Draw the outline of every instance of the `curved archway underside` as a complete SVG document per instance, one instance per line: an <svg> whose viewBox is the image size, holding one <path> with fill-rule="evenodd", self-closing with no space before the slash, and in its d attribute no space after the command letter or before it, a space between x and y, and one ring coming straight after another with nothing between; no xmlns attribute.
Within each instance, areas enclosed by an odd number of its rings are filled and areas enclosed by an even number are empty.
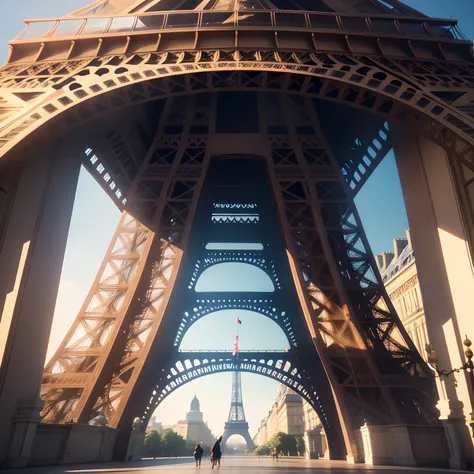
<svg viewBox="0 0 474 474"><path fill-rule="evenodd" d="M278 93L282 95L334 103L375 114L385 123L401 123L441 144L451 155L474 171L474 123L461 102L453 106L435 91L446 86L436 61L396 60L381 56L334 54L298 50L279 51L250 48L136 54L112 54L92 59L10 65L0 70L0 87L6 103L0 107L0 155L5 153L41 127L46 138L93 124L94 120L116 112L130 110L130 106L157 102L170 97L207 95L222 91L249 91ZM351 277L351 289L356 287L361 309L356 322L369 319L377 325L370 335L384 355L386 346L393 343L399 352L385 359L397 366L402 359L403 369L415 373L422 362L405 333L399 331L397 316L376 306L377 299L386 297L381 284L371 273L373 264L363 231L344 181L354 180L359 164L330 162L334 175L349 170L350 177L341 178L335 187L332 176L307 192L298 165L308 167L305 151L315 148L303 135L291 180L283 173L274 179L282 210L289 204L301 210L301 218L289 206L286 226L292 248L301 250L296 263L300 275L313 324L328 347L323 349L333 369L341 370L341 359L345 363L338 383L345 394L344 403L348 405L359 396L359 385L366 382L370 394L389 390L378 379L378 370L366 378L354 373L351 361L358 341L353 323L332 299L339 289L337 282L327 278L321 259L312 246L316 236L323 242L327 237L318 228L314 195L328 208L342 201L328 225L337 230L336 240L341 243L339 254L329 257L346 262L344 269ZM119 369L106 385L93 409L107 407L117 427L135 382L139 376L149 334L155 334L174 280L170 278L177 270L192 220L194 192L198 195L205 168L202 161L186 154L188 146L205 154L210 134L192 134L188 125L187 132L181 138L170 134L152 139L154 148L184 149L175 165L183 173L174 177L171 196L161 217L168 245L178 245L157 266L151 300L143 313L136 316L128 340L138 341L133 347L142 359L135 364L127 350L118 363ZM331 389L318 393L306 371L312 368L297 363L292 351L278 354L240 354L238 365L230 354L178 353L179 357L163 375L146 407L145 417L151 415L154 406L181 385L194 378L221 371L245 371L262 374L285 383L306 398L317 411L328 432L338 424L334 414L328 420L323 407L333 407ZM125 201L139 173L120 158L122 148L119 140L111 157L101 157L126 198L116 203L147 225L156 214L152 206L148 218L132 213L138 208ZM456 87L468 91L473 72L467 64L448 64L451 74L460 78ZM295 142L284 136L269 137L272 149L294 149ZM55 379L67 379L69 375L46 374L54 400L50 406L60 408L62 401L53 392ZM368 396L359 401L358 409L374 410L372 399ZM74 392L88 375L73 376L69 381L77 385L66 389ZM405 373L393 381L394 386L405 387ZM411 379L403 390L411 404ZM162 177L174 167L164 159ZM391 406L391 394L387 393L380 407ZM308 238L301 237L300 229L309 225ZM223 261L215 254L208 265ZM273 168L277 166L271 154L267 161ZM205 266L198 266L194 275L196 279ZM391 386L391 375L387 369L386 385ZM85 392L91 406L96 399ZM201 296L201 300L215 304L211 298ZM380 408L380 417L392 419ZM328 166L324 161L316 159L318 166ZM123 424L130 418L128 411L123 417ZM397 344L399 334L404 344ZM341 347L340 355L333 347ZM148 331L152 323L155 332Z"/></svg>
<svg viewBox="0 0 474 474"><path fill-rule="evenodd" d="M197 290L198 280L201 278L205 271L215 266L233 262L248 265L257 269L268 278L273 285L273 290L280 290L281 286L274 262L270 260L265 259L261 252L241 251L206 251L206 256L202 261L198 260L195 265L193 273L188 288L193 289L199 293L210 290L203 289Z"/></svg>
<svg viewBox="0 0 474 474"><path fill-rule="evenodd" d="M278 302L277 298L268 298L266 294L255 298L242 297L240 298L219 298L213 295L211 299L198 299L195 306L184 313L175 338L174 346L178 347L189 329L195 322L212 313L228 310L243 310L257 313L267 317L277 323L285 334L292 347L297 347L297 343L291 321L287 312L281 308L284 306Z"/></svg>
<svg viewBox="0 0 474 474"><path fill-rule="evenodd" d="M303 369L298 368L296 360L291 352L267 351L269 352L242 352L235 356L230 353L222 352L179 352L179 359L172 363L160 378L146 407L142 418L146 424L157 406L168 396L184 384L201 377L212 374L237 371L258 374L271 378L285 385L293 390L308 401L318 414L326 430L330 430L337 425L337 420L331 420L326 414L323 406L329 406L325 400L328 394L318 392L312 384L309 374Z"/></svg>
<svg viewBox="0 0 474 474"><path fill-rule="evenodd" d="M31 104L9 107L5 112L0 138L0 152L4 153L36 129L68 109L74 111L58 124L63 130L73 128L93 118L133 103L144 102L175 94L183 94L223 89L285 90L290 93L299 93L361 108L415 127L441 145L450 153L474 169L474 123L471 117L430 92L430 88L425 85L437 80L442 86L443 78L429 73L430 67L436 71L437 63L428 61L398 61L381 57L336 55L297 51L292 52L206 50L185 52L170 52L128 55L111 55L93 59L7 66L0 71L0 86L7 96L9 86L37 88L42 100L33 100ZM467 66L452 64L453 73L463 76L461 85L468 87L465 77L474 74ZM417 74L417 65L424 66L424 74ZM154 80L166 77L171 78L166 83ZM94 97L101 97L100 101L89 101ZM407 81L406 75L412 76L413 81ZM106 93L111 91L119 92L111 95ZM203 77L197 73L208 72ZM287 74L283 81L281 72ZM212 76L221 71L219 77ZM43 79L46 71L48 80ZM80 104L84 107L73 107Z"/></svg>

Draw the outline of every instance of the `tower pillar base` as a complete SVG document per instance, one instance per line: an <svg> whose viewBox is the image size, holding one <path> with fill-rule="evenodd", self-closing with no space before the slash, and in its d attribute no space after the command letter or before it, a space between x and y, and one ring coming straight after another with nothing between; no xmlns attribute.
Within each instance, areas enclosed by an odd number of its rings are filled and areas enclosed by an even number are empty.
<svg viewBox="0 0 474 474"><path fill-rule="evenodd" d="M52 143L37 139L35 147L21 148L11 158L19 162L17 186L11 192L9 210L4 229L0 229L0 270L0 366L0 465L21 466L26 465L33 442L41 408L39 401L42 377L72 211L81 162L81 149L73 148L66 139Z"/></svg>
<svg viewBox="0 0 474 474"><path fill-rule="evenodd" d="M439 425L369 425L367 423L360 428L362 447L360 455L364 463L370 465L387 465L429 467L449 467L450 452L443 427Z"/></svg>
<svg viewBox="0 0 474 474"><path fill-rule="evenodd" d="M41 420L40 413L45 403L41 399L37 399L35 403L24 403L20 404L15 414L12 418L13 426L12 436L8 456L2 467L9 469L25 467L28 465L35 440L37 427Z"/></svg>

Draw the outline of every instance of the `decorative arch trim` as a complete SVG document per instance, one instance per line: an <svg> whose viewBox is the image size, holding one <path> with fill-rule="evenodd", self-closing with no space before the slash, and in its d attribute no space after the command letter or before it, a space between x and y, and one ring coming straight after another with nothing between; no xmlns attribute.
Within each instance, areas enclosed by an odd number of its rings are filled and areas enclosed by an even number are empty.
<svg viewBox="0 0 474 474"><path fill-rule="evenodd" d="M130 86L165 77L172 77L171 86L175 93L187 94L192 91L220 90L206 78L199 78L197 73L227 72L227 80L236 71L240 72L231 80L233 88L283 89L276 76L286 73L293 75L286 92L311 95L368 110L388 118L393 118L416 127L474 169L474 123L470 117L418 86L398 76L374 57L356 57L297 51L293 52L201 50L203 51L136 54L131 57L117 55L87 60L71 61L67 63L70 73L66 79L45 89L44 83L39 83L43 93L40 99L8 115L5 123L0 129L0 154L4 154L16 144L53 118L81 103L86 104L92 97L107 96L106 92L120 89L123 93L120 99L109 105L108 111L119 107L169 96L171 92L169 84L156 84L150 94L144 86L140 91ZM73 127L106 112L103 105L89 103L87 108L77 108L75 116L63 121L62 126ZM40 70L65 68L64 62L32 65L30 79ZM13 74L15 70L29 68L23 65L12 65L2 69L2 76ZM258 81L241 72L264 73ZM223 86L229 87L224 79Z"/></svg>
<svg viewBox="0 0 474 474"><path fill-rule="evenodd" d="M289 341L292 347L297 347L295 335L288 313L284 310L280 309L280 305L276 303L273 299L254 299L250 298L220 299L216 298L211 300L207 299L197 300L195 306L184 313L175 339L174 346L178 347L185 335L192 325L207 315L221 311L237 309L254 312L262 315L274 321L283 330Z"/></svg>
<svg viewBox="0 0 474 474"><path fill-rule="evenodd" d="M156 407L168 396L180 387L191 381L204 376L220 373L240 371L262 375L273 379L285 385L293 390L309 402L318 414L325 429L330 430L338 425L338 420L330 420L325 411L322 400L324 395L320 394L308 387L306 381L308 377L306 373L298 368L290 352L262 352L249 353L241 352L235 358L231 353L182 352L180 359L174 361L157 384L146 406L142 418L146 423Z"/></svg>
<svg viewBox="0 0 474 474"><path fill-rule="evenodd" d="M219 264L231 262L248 264L248 265L256 267L265 272L272 282L276 290L281 290L281 283L277 271L275 263L271 259L267 259L261 252L243 251L208 251L205 258L196 262L188 287L189 291L195 289L198 281L206 269Z"/></svg>

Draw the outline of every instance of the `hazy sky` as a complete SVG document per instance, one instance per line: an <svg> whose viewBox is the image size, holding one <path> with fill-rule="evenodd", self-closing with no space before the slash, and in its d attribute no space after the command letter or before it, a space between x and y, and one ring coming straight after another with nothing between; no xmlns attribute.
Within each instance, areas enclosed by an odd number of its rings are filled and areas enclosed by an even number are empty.
<svg viewBox="0 0 474 474"><path fill-rule="evenodd" d="M49 352L49 357L55 349L77 313L95 276L119 218L119 212L92 178L83 170L80 177L61 280ZM408 225L393 155L389 154L360 193L356 201L374 252L391 251L393 238L403 236ZM165 400L156 411L156 417L166 425L173 424L179 419L183 419L194 394L198 396L204 416L215 434L221 434L228 414L231 390L231 374L220 374L202 378L187 384ZM5 60L7 53L7 41L12 38L21 30L24 18L60 16L88 4L88 0L0 0L0 63ZM227 349L231 347L235 333L235 312L221 312L208 316L193 326L183 340L183 348L194 349ZM240 329L241 349L282 349L288 346L286 338L281 330L267 318L254 313L240 312L239 316L243 323ZM277 383L262 376L243 374L244 404L252 435L257 430L260 420L270 409L277 390ZM474 37L474 0L407 0L406 3L434 17L459 18L461 30L470 38ZM209 331L210 324L214 324L218 331Z"/></svg>

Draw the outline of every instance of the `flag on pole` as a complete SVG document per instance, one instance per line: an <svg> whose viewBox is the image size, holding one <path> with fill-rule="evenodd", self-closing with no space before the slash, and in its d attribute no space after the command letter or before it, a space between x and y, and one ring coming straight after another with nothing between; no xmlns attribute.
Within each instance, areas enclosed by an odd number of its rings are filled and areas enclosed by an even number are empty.
<svg viewBox="0 0 474 474"><path fill-rule="evenodd" d="M242 324L241 320L237 317L237 324Z"/></svg>
<svg viewBox="0 0 474 474"><path fill-rule="evenodd" d="M237 334L236 337L233 348L233 356L235 356L238 352L238 342L239 338Z"/></svg>

